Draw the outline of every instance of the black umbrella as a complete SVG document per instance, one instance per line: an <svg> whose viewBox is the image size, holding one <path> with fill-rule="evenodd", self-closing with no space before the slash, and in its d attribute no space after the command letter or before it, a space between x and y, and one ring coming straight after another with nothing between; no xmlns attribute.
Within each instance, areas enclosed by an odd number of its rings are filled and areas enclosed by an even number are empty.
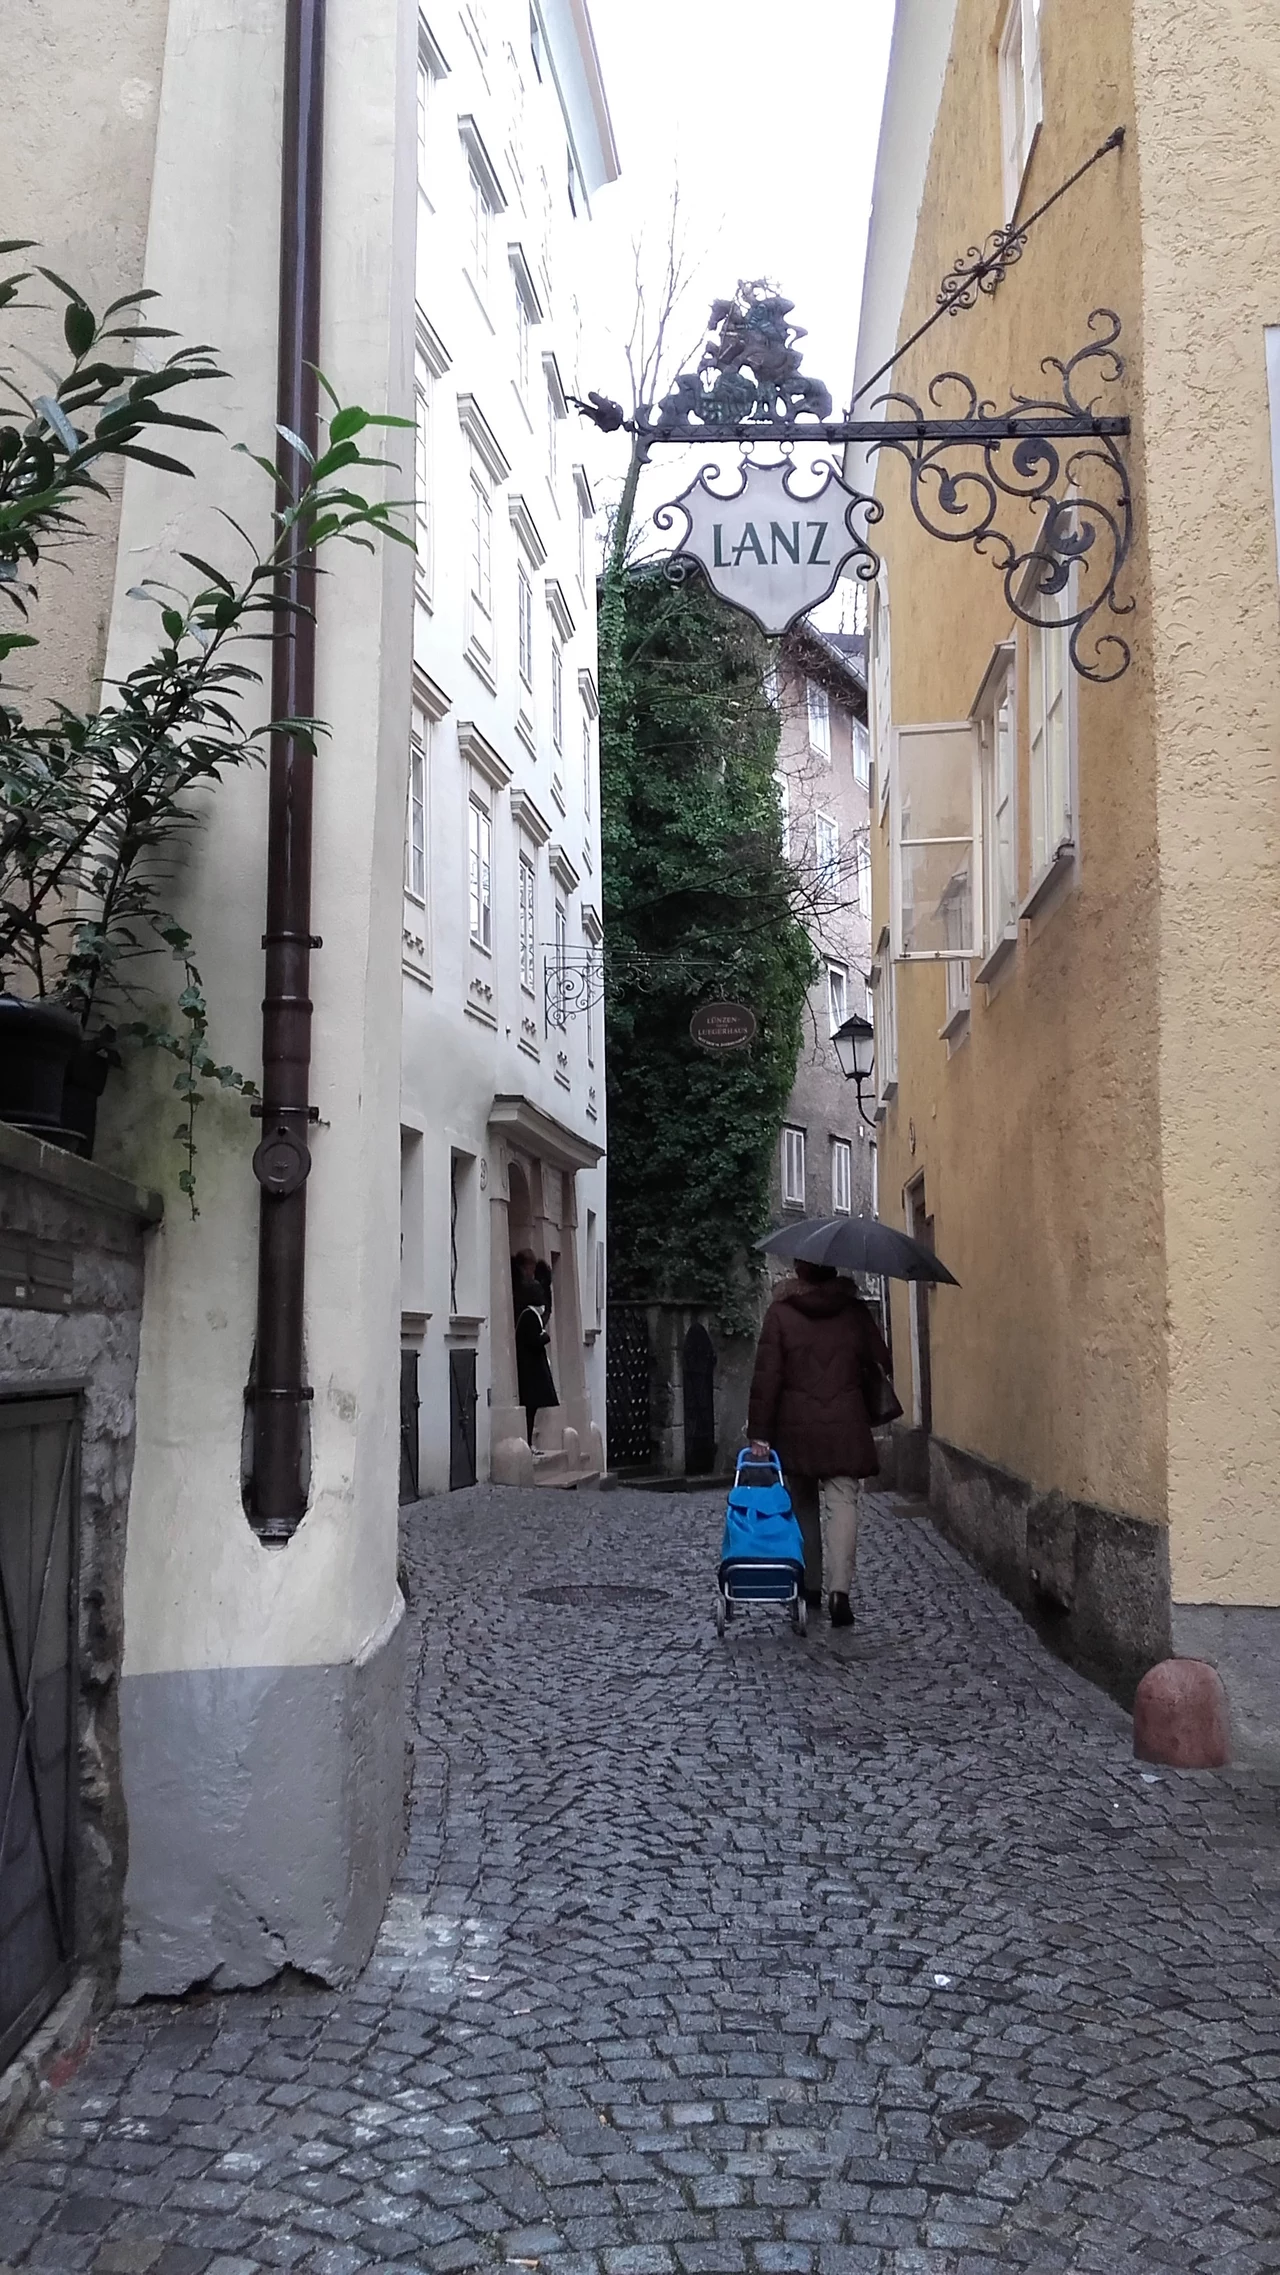
<svg viewBox="0 0 1280 2275"><path fill-rule="evenodd" d="M932 1251L908 1235L876 1219L855 1215L803 1220L781 1228L757 1244L763 1251L788 1259L796 1259L905 1280L960 1285Z"/></svg>

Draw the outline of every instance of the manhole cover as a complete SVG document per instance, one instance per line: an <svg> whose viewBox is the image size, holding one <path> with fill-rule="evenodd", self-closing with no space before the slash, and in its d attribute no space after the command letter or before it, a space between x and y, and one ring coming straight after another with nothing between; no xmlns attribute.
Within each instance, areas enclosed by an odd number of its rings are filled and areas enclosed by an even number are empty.
<svg viewBox="0 0 1280 2275"><path fill-rule="evenodd" d="M939 2120L939 2130L946 2139L971 2139L993 2148L1005 2148L1017 2142L1027 2131L1029 2121L1013 2112L989 2105L974 2104L947 2112Z"/></svg>
<svg viewBox="0 0 1280 2275"><path fill-rule="evenodd" d="M618 1605L664 1602L668 1600L665 1592L639 1585L579 1584L564 1584L535 1587L524 1591L526 1599L542 1603L583 1608L608 1608Z"/></svg>

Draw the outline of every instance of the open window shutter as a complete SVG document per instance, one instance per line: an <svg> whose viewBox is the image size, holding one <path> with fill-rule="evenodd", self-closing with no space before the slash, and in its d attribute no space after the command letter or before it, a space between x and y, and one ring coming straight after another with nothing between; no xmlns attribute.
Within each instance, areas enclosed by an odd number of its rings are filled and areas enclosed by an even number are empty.
<svg viewBox="0 0 1280 2275"><path fill-rule="evenodd" d="M891 798L892 863L891 874L892 955L899 960L938 961L978 954L975 905L975 799L978 775L977 729L972 721L895 727Z"/></svg>

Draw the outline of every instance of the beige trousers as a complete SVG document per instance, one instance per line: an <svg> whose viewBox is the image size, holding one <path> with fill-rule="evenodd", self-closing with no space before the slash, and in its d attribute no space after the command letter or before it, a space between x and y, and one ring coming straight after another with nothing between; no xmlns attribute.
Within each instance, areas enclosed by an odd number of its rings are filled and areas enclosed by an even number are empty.
<svg viewBox="0 0 1280 2275"><path fill-rule="evenodd" d="M808 1591L849 1594L855 1566L862 1481L847 1475L818 1479L792 1473L787 1481L805 1547L805 1583Z"/></svg>

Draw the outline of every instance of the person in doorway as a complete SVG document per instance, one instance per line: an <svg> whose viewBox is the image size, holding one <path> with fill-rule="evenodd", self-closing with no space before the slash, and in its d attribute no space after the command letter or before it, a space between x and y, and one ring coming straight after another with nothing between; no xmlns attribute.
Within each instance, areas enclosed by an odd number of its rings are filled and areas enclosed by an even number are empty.
<svg viewBox="0 0 1280 2275"><path fill-rule="evenodd" d="M853 1624L850 1593L855 1565L861 1481L879 1470L864 1386L876 1370L890 1371L889 1355L872 1314L853 1284L832 1267L797 1261L794 1278L778 1287L762 1325L750 1390L748 1426L752 1455L762 1459L774 1447L782 1463L805 1545L806 1600L820 1605L825 1578L833 1627Z"/></svg>
<svg viewBox="0 0 1280 2275"><path fill-rule="evenodd" d="M512 1261L523 1272L514 1282L515 1331L518 1397L525 1410L528 1442L532 1448L537 1411L559 1405L548 1356L550 1337L547 1321L550 1307L539 1279L534 1276L533 1252L523 1252ZM522 1270L527 1259L529 1267L527 1273Z"/></svg>

